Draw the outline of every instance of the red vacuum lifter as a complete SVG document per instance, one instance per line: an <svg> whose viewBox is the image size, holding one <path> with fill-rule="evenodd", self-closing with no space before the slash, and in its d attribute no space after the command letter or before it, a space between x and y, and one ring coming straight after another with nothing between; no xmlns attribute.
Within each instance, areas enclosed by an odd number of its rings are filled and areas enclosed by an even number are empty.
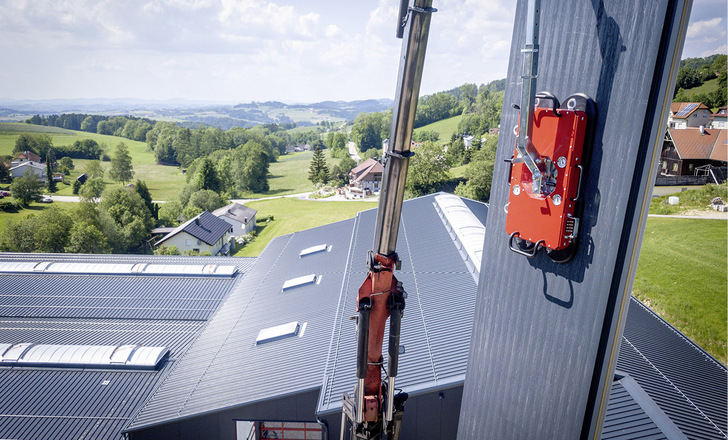
<svg viewBox="0 0 728 440"><path fill-rule="evenodd" d="M409 156L413 156L410 147L428 36L431 14L437 10L431 8L432 0L401 0L397 37L403 39L397 89L395 98L389 150L384 153L384 174L377 215L374 245L367 258L368 274L358 293L357 314L357 357L356 372L358 380L353 399L345 393L342 398L343 408L341 438L345 437L347 419L351 427L351 439L398 439L407 394L403 392L395 394L395 379L397 375L401 321L405 304L406 293L393 274L395 268L399 268L400 262L396 252L396 244L401 214ZM382 379L383 361L382 352L385 324L388 317L390 321L386 383Z"/></svg>

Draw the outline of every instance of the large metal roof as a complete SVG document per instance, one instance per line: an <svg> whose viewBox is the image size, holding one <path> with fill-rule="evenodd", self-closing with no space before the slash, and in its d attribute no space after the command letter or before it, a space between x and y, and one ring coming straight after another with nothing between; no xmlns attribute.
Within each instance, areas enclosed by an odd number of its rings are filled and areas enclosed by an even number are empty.
<svg viewBox="0 0 728 440"><path fill-rule="evenodd" d="M69 273L0 273L0 342L8 344L33 343L25 352L29 357L33 346L39 348L32 367L16 363L12 366L0 365L0 438L34 439L118 438L122 429L199 334L209 317L255 259L189 257L165 257L130 255L0 254L0 265L34 266L41 262L92 266L101 264L210 265L233 265L237 270L235 277L202 277L155 275L149 276ZM144 371L138 368L123 370L76 362L72 365L50 365L67 358L72 359L81 350L94 352L118 360L125 351L131 355L136 347L164 347L169 351L155 369Z"/></svg>
<svg viewBox="0 0 728 440"><path fill-rule="evenodd" d="M126 430L134 430L227 408L319 388L331 333L332 319L335 313L352 237L354 219L277 238L270 243L252 268L237 286L169 377L157 390ZM256 344L260 331L295 322L299 330L277 339ZM284 281L315 274L318 281L283 290ZM326 238L328 252L319 252L300 258L301 250L323 243L321 237Z"/></svg>
<svg viewBox="0 0 728 440"><path fill-rule="evenodd" d="M133 431L229 409L265 402L288 395L320 389L317 413L324 415L340 412L340 395L354 390L355 324L349 319L354 313L358 287L366 275L365 257L372 244L375 210L360 212L355 219L274 239L213 319L195 344L126 430ZM398 386L413 395L462 385L465 375L476 293L476 280L456 236L441 215L448 204L438 204L434 195L405 201L397 249L403 263L396 275L408 293L402 332ZM614 385L607 410L603 439L642 439L725 438L726 415L726 368L633 298L617 367L621 376ZM297 330L256 346L257 336L274 326L295 326ZM284 281L313 274L320 278L320 284L311 283L283 290ZM460 199L483 224L488 207L472 200ZM324 245L329 252L314 252L301 258L301 251Z"/></svg>

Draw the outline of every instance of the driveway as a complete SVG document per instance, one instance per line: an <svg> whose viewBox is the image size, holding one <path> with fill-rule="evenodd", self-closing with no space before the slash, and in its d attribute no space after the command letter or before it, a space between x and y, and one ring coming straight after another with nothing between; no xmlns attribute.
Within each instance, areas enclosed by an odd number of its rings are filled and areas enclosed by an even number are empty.
<svg viewBox="0 0 728 440"><path fill-rule="evenodd" d="M359 162L361 161L361 157L359 156L356 148L356 144L353 142L348 142L348 146L350 157L356 161Z"/></svg>

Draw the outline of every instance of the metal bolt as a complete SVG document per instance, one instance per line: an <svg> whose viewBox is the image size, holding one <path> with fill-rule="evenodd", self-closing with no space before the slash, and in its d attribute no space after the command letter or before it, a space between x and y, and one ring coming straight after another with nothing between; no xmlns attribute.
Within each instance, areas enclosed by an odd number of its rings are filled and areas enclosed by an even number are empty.
<svg viewBox="0 0 728 440"><path fill-rule="evenodd" d="M557 164L559 168L564 168L566 165L567 160L566 159L564 156L558 157Z"/></svg>
<svg viewBox="0 0 728 440"><path fill-rule="evenodd" d="M573 98L571 98L567 103L567 105L568 109L572 110L575 108L576 104L576 100Z"/></svg>
<svg viewBox="0 0 728 440"><path fill-rule="evenodd" d="M520 194L521 190L520 186L515 184L512 190L512 191L515 196L518 196Z"/></svg>
<svg viewBox="0 0 728 440"><path fill-rule="evenodd" d="M562 198L560 195L556 194L557 195L554 195L552 199L554 204L557 206L559 206L562 202Z"/></svg>

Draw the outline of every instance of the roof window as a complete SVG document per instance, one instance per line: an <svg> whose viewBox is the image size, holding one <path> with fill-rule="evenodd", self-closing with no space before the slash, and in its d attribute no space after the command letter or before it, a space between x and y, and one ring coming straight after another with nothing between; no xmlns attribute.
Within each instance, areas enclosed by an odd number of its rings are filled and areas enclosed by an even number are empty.
<svg viewBox="0 0 728 440"><path fill-rule="evenodd" d="M20 343L14 344L0 343L0 366L63 367L116 368L139 369L155 369L162 359L168 356L170 350L165 347L150 347L132 344L99 346L85 345L67 345Z"/></svg>
<svg viewBox="0 0 728 440"><path fill-rule="evenodd" d="M309 255L325 251L328 252L331 250L331 246L329 246L326 244L323 244L319 245L313 246L302 250L299 255L299 258Z"/></svg>
<svg viewBox="0 0 728 440"><path fill-rule="evenodd" d="M260 330L255 341L256 345L281 339L293 336L302 336L306 326L306 323L300 324L296 321L267 328Z"/></svg>
<svg viewBox="0 0 728 440"><path fill-rule="evenodd" d="M293 288L311 284L316 284L320 283L321 277L314 274L305 275L285 281L282 287L283 291Z"/></svg>

